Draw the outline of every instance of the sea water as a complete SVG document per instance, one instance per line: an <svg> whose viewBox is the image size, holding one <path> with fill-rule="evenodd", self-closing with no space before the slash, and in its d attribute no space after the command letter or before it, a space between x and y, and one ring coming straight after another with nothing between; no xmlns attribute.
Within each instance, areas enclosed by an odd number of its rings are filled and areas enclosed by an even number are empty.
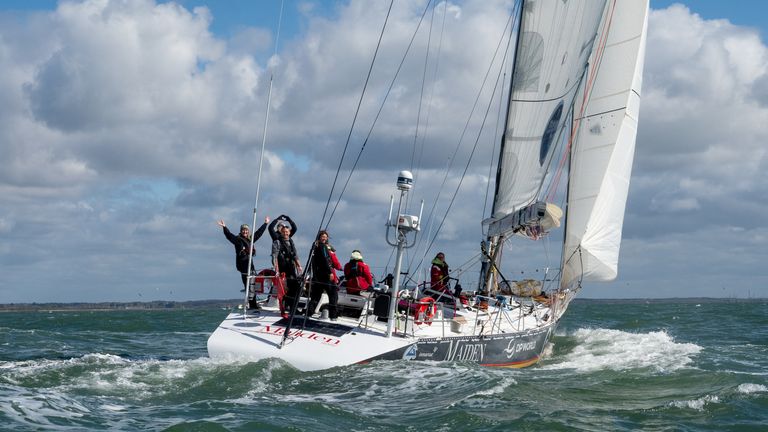
<svg viewBox="0 0 768 432"><path fill-rule="evenodd" d="M506 431L517 430L554 431L768 431L768 300L697 302L672 300L661 302L574 302L560 325L545 358L535 366L521 370L488 368L466 363L384 362L303 373L276 359L235 363L210 360L206 352L206 338L228 312L221 310L14 312L0 313L0 430L19 431L35 430L356 431Z"/></svg>

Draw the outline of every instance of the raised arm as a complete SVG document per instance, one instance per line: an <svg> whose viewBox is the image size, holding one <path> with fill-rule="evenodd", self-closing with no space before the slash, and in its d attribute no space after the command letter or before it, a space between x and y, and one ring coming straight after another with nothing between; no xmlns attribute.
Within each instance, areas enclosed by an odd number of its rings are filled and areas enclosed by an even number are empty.
<svg viewBox="0 0 768 432"><path fill-rule="evenodd" d="M231 243L235 244L235 235L231 233L229 229L227 228L225 223L223 219L221 219L217 221L217 225L221 227L222 227L224 235Z"/></svg>
<svg viewBox="0 0 768 432"><path fill-rule="evenodd" d="M253 235L253 238L254 242L259 239L263 234L267 227L270 220L270 218L266 216L264 222L261 227L256 230Z"/></svg>

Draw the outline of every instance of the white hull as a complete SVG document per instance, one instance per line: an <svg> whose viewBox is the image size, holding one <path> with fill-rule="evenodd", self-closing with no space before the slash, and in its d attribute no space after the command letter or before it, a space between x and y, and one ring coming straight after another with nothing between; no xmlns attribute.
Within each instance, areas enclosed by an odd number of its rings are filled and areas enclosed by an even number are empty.
<svg viewBox="0 0 768 432"><path fill-rule="evenodd" d="M256 360L278 358L303 371L318 370L379 360L395 360L466 361L490 366L525 367L538 361L555 326L549 306L538 303L529 303L524 305L491 307L486 311L463 308L456 312L443 305L430 323L416 324L412 316L400 315L397 328L391 337L386 337L386 322L380 321L367 306L359 319L342 315L336 322L310 318L304 326L304 317L295 317L285 343L280 347L289 320L282 318L277 307L265 306L261 311L231 312L208 339L208 350L210 357L219 359Z"/></svg>

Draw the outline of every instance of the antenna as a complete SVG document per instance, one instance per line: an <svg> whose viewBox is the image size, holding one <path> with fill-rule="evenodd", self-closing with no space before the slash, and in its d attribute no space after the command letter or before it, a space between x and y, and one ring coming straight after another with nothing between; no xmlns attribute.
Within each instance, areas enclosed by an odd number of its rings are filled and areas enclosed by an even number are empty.
<svg viewBox="0 0 768 432"><path fill-rule="evenodd" d="M421 208L419 212L419 216L401 214L403 204L406 200L408 192L413 188L413 176L411 172L405 170L398 173L397 184L397 188L400 192L400 196L398 204L398 209L393 221L392 215L393 201L394 197L391 197L389 216L387 221L386 240L389 245L395 247L397 252L394 270L394 281L390 291L390 304L388 314L386 337L391 337L399 293L401 264L402 260L403 251L414 246L416 238L420 229L420 221L424 203L422 199L421 204ZM390 232L393 227L396 230L394 239L390 240ZM415 233L409 243L408 234L412 232Z"/></svg>

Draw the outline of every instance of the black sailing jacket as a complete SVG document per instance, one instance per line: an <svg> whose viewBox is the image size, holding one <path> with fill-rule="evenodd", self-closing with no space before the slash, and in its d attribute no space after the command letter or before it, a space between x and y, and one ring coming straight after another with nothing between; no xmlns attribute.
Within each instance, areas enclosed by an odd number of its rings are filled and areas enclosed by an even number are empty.
<svg viewBox="0 0 768 432"><path fill-rule="evenodd" d="M244 273L248 273L248 267L249 257L248 250L250 246L250 239L239 235L235 235L225 226L223 230L225 236L234 246L236 257L236 267L239 272ZM267 226L265 222L258 230L253 233L254 239L254 243L261 237Z"/></svg>

